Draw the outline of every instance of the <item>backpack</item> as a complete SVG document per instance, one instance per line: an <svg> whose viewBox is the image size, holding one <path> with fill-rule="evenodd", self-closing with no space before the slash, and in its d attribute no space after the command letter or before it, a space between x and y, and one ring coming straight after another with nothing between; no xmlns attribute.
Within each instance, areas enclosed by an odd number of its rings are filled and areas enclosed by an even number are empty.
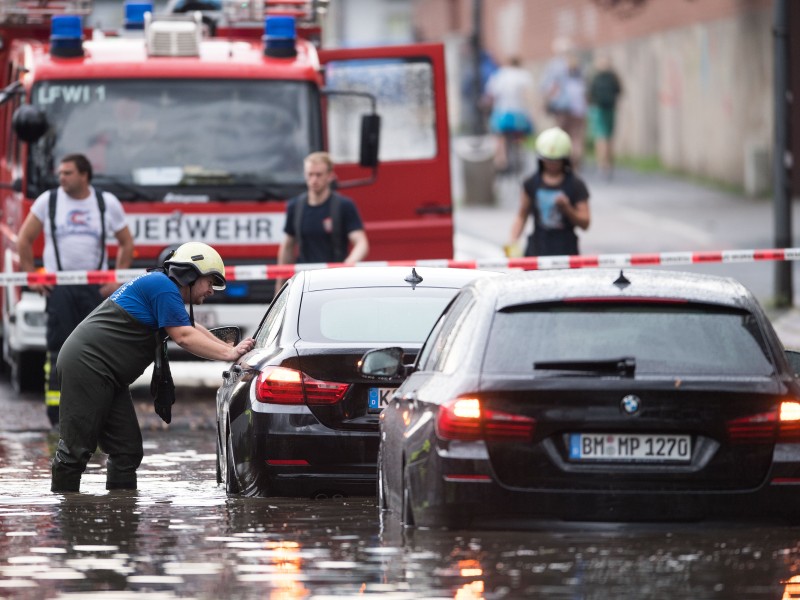
<svg viewBox="0 0 800 600"><path fill-rule="evenodd" d="M590 88L590 95L591 101L604 108L613 108L620 91L619 83L615 75L608 71L604 71L597 74L592 81Z"/></svg>
<svg viewBox="0 0 800 600"><path fill-rule="evenodd" d="M346 247L342 247L342 222L341 196L332 191L329 199L332 224L331 236L333 249L333 262L342 262L346 257ZM295 239L298 247L298 253L300 252L301 236L300 234L301 230L303 210L308 202L308 193L305 192L299 196L295 207L294 222Z"/></svg>

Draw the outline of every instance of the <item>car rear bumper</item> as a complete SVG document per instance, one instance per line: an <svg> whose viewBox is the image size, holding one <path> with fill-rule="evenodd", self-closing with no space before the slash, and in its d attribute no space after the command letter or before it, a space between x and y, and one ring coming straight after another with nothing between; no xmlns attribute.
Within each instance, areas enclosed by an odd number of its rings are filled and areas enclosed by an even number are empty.
<svg viewBox="0 0 800 600"><path fill-rule="evenodd" d="M266 496L286 496L319 498L350 495L367 496L376 494L378 432L354 432L333 430L319 423L313 415L254 415L253 428L246 436L250 438L252 451L248 453L245 443L235 452L240 483L247 495Z"/></svg>
<svg viewBox="0 0 800 600"><path fill-rule="evenodd" d="M430 454L426 460L410 465L408 472L411 503L415 525L437 527L508 528L539 520L619 522L743 521L800 523L800 474L794 451L789 453L783 448L775 454L772 471L760 487L743 490L690 490L678 491L528 489L504 486L497 482L487 459L452 458L441 452Z"/></svg>
<svg viewBox="0 0 800 600"><path fill-rule="evenodd" d="M539 491L510 491L494 483L463 483L443 482L438 493L423 492L421 497L412 496L415 525L436 527L517 527L528 521L551 519L568 521L631 522L671 522L717 520L739 520L759 522L780 521L794 523L800 521L800 486L770 486L766 489L747 493L624 493L614 492L592 493L588 492L574 493Z"/></svg>

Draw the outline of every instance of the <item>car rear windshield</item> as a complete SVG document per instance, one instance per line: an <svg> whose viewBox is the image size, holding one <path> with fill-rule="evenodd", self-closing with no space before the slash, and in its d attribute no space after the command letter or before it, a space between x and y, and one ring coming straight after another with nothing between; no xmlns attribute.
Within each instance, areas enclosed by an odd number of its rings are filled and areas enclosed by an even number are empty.
<svg viewBox="0 0 800 600"><path fill-rule="evenodd" d="M313 342L416 343L422 343L441 312L458 290L443 288L421 288L400 287L396 288L355 288L317 291L304 293L299 316L299 330L301 339Z"/></svg>
<svg viewBox="0 0 800 600"><path fill-rule="evenodd" d="M766 376L773 373L773 366L760 329L754 316L749 313L710 305L621 304L577 303L552 305L529 305L499 312L494 319L484 360L484 371L490 373L534 373L534 363L548 361L601 361L629 357L635 359L635 375L707 375Z"/></svg>

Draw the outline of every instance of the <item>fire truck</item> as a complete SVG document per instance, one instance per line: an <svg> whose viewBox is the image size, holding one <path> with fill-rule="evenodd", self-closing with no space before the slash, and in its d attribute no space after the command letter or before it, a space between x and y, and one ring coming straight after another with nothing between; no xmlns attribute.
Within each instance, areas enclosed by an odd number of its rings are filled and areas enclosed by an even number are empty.
<svg viewBox="0 0 800 600"><path fill-rule="evenodd" d="M274 285L257 268L276 262L287 200L305 189L302 158L314 150L327 150L335 160L338 188L357 202L370 242L369 261L452 258L453 246L448 127L443 46L435 44L358 48L322 48L326 1L224 0L211 28L207 13L157 14L145 3L125 4L126 26L118 31L90 30L83 21L92 12L92 0L4 0L0 5L0 230L4 273L19 271L15 236L34 199L58 184L55 174L60 156L78 151L90 158L94 168L93 185L116 195L123 203L135 242L135 268L154 267L170 248L194 239L218 247L227 265L253 266L253 279L233 282L194 313L205 326L235 325L252 334L273 295ZM44 346L44 300L21 285L2 288L2 354L17 390L40 387ZM108 238L108 252L113 264L114 238ZM34 252L40 262L43 242L39 239Z"/></svg>

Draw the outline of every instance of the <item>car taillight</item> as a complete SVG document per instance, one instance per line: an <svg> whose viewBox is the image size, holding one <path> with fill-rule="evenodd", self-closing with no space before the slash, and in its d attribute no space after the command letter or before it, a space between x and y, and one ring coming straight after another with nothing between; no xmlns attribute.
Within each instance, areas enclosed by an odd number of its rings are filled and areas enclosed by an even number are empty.
<svg viewBox="0 0 800 600"><path fill-rule="evenodd" d="M800 442L800 402L796 401L783 401L780 406L779 413L779 441L784 442Z"/></svg>
<svg viewBox="0 0 800 600"><path fill-rule="evenodd" d="M323 405L334 404L342 400L350 384L317 380L299 371L282 367L266 367L257 378L255 395L257 400L264 403L285 404L302 404Z"/></svg>
<svg viewBox="0 0 800 600"><path fill-rule="evenodd" d="M532 439L535 426L535 420L529 417L482 408L479 398L460 397L441 406L438 413L436 425L437 433L443 439L467 441L477 440L496 441L528 441Z"/></svg>
<svg viewBox="0 0 800 600"><path fill-rule="evenodd" d="M752 415L732 420L726 424L730 441L737 443L772 443L776 440L780 442L800 442L800 402L795 400L783 400L779 406L777 411Z"/></svg>

